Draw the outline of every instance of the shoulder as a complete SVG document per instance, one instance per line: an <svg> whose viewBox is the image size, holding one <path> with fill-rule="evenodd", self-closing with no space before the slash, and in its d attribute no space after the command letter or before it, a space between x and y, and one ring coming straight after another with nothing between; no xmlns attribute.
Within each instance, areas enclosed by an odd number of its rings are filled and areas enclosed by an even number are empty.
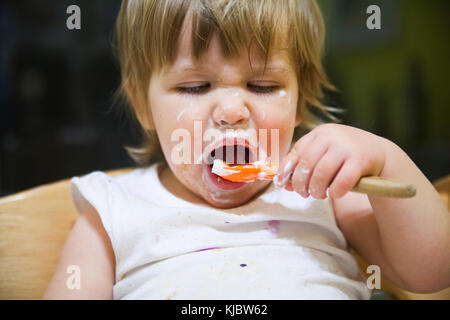
<svg viewBox="0 0 450 320"><path fill-rule="evenodd" d="M128 193L128 194L133 193L145 192L145 189L148 189L157 177L158 164L154 164L147 168L136 168L118 175L110 175L102 171L95 171L80 177L73 177L70 182L70 191L73 199L78 211L84 210L83 197L96 207L93 203L98 199L101 201L108 199L112 201L119 198L121 194ZM111 197L112 194L116 197Z"/></svg>

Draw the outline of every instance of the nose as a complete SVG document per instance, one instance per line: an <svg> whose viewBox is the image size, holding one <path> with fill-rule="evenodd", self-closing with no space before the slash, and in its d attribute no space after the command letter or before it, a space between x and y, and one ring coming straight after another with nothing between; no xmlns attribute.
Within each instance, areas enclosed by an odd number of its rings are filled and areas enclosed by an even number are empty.
<svg viewBox="0 0 450 320"><path fill-rule="evenodd" d="M215 105L213 113L213 120L219 127L224 128L243 128L247 126L249 121L250 113L245 101L240 92L227 91L222 94L218 96Z"/></svg>

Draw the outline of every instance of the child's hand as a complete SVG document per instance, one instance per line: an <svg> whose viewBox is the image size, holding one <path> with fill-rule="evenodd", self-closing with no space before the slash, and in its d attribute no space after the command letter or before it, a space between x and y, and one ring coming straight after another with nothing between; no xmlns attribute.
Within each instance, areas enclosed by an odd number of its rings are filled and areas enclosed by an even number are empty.
<svg viewBox="0 0 450 320"><path fill-rule="evenodd" d="M316 199L326 199L328 187L329 196L333 198L340 198L353 188L362 176L373 175L378 175L382 172L386 159L386 148L388 140L365 131L353 127L336 124L324 124L317 127L297 141L292 149L281 163L274 181L276 186L285 188L290 191L295 191L304 197L311 195ZM289 183L289 178L292 173L292 177Z"/></svg>

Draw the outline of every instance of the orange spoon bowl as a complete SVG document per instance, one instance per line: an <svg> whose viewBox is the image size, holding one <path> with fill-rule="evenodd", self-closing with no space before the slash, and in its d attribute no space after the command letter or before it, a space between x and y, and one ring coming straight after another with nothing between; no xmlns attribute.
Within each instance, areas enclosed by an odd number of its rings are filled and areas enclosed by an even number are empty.
<svg viewBox="0 0 450 320"><path fill-rule="evenodd" d="M258 180L272 180L276 173L278 169L278 164L266 163L257 164L233 165L226 164L225 162L214 162L213 172L217 170L220 166L221 172L225 171L227 174L220 174L221 178L234 182L248 182Z"/></svg>

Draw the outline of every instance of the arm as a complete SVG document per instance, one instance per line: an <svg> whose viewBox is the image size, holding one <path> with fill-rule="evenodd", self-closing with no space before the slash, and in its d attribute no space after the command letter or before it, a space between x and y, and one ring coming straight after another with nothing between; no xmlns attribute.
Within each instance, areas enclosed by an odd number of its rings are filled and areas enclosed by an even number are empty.
<svg viewBox="0 0 450 320"><path fill-rule="evenodd" d="M337 224L339 228L343 233L349 245L370 265L375 265L380 266L381 274L390 280L399 287L407 290L411 289L407 283L398 275L389 263L384 254L381 244L380 235L374 213L367 195L352 192L348 192L344 197L337 199L331 198L336 219Z"/></svg>
<svg viewBox="0 0 450 320"><path fill-rule="evenodd" d="M386 276L399 286L411 291L424 293L437 291L450 286L450 215L444 203L435 189L413 162L400 148L390 141L362 130L348 126L333 124L320 125L297 141L293 149L280 165L279 177L273 181L285 181L286 176L290 174L284 170L289 162L293 163L292 180L286 184L286 189L295 191L304 197L311 195L316 198L324 199L329 187L329 195L332 199L337 222L349 242L367 262L378 265ZM368 196L349 192L361 176L374 175L415 184L417 191L416 197L409 199L398 199Z"/></svg>
<svg viewBox="0 0 450 320"><path fill-rule="evenodd" d="M369 261L379 265L388 277L395 282L395 277L388 276L394 272L400 280L399 286L411 291L427 293L434 292L444 289L450 285L450 215L444 203L435 189L413 162L395 143L386 142L386 161L380 176L414 184L417 190L416 197L409 199L398 199L378 197L368 197L363 195L349 196L334 200L336 216L346 235L360 254ZM392 270L381 265L388 264L392 266ZM360 226L354 226L350 227L353 223ZM379 251L379 255L374 254Z"/></svg>
<svg viewBox="0 0 450 320"><path fill-rule="evenodd" d="M115 258L109 237L104 229L98 213L90 204L85 211L80 216L76 222L66 242L58 265L55 273L42 299L112 299L112 292L115 279ZM71 274L66 273L67 269L71 265L79 266L81 279L80 285L80 289L69 289L66 284Z"/></svg>

